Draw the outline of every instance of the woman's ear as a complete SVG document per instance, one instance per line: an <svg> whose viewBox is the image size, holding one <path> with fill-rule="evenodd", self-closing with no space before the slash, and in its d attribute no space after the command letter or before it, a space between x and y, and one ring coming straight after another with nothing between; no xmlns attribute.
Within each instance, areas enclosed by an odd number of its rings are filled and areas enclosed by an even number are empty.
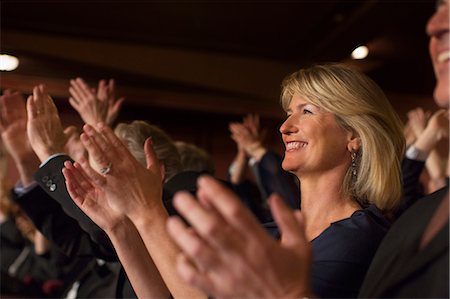
<svg viewBox="0 0 450 299"><path fill-rule="evenodd" d="M358 151L360 149L361 145L361 140L359 136L353 135L350 139L347 145L347 148L349 152Z"/></svg>

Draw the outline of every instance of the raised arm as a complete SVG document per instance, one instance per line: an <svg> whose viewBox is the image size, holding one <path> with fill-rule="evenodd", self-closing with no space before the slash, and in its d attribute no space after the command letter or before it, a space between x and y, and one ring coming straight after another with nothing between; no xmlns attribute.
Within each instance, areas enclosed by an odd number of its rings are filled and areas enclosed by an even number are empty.
<svg viewBox="0 0 450 299"><path fill-rule="evenodd" d="M72 164L71 162L67 161L63 170L64 175L67 181L68 190L75 203L94 221L104 230L106 231L114 246L121 262L126 271L135 291L139 298L161 298L168 297L169 293L151 258L148 253L144 244L136 228L126 215L111 208L105 197L105 193L95 184L102 184L104 179L90 167L86 160L82 158L79 163ZM88 178L93 178L92 183Z"/></svg>
<svg viewBox="0 0 450 299"><path fill-rule="evenodd" d="M179 250L169 237L165 229L165 223L168 217L162 201L162 169L152 149L150 139L147 139L144 145L147 163L147 168L141 165L131 154L125 146L112 131L109 127L100 124L97 128L98 132L88 124L84 126L85 134L81 134L81 139L89 153L90 157L95 160L96 164L101 166L104 176L88 176L89 180L95 183L95 187L104 192L105 196L110 207L115 210L125 214L133 223L144 241L146 248L173 297L178 298L200 298L207 297L196 289L189 286L178 276L175 267L175 258ZM130 265L124 262L124 266Z"/></svg>
<svg viewBox="0 0 450 299"><path fill-rule="evenodd" d="M56 107L43 85L33 88L33 95L28 98L27 105L27 112L28 116L27 127L27 133L29 141L34 151L39 158L41 162L46 162L38 170L35 174L36 181L46 193L61 205L65 213L71 217L76 219L82 229L87 232L90 236L102 249L105 254L109 252L112 258L115 254L111 242L104 231L99 227L74 204L67 192L61 170L63 167L63 162L70 159L67 155L62 154L65 150L66 139Z"/></svg>

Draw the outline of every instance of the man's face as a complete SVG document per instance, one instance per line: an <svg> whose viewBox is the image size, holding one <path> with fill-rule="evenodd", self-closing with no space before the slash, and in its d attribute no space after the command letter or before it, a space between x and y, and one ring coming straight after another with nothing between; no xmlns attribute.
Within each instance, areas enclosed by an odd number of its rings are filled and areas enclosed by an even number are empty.
<svg viewBox="0 0 450 299"><path fill-rule="evenodd" d="M438 105L443 108L449 108L450 97L449 74L450 47L449 46L449 0L438 1L440 4L435 12L428 22L426 30L430 38L429 49L437 82L435 87L434 94L435 100Z"/></svg>

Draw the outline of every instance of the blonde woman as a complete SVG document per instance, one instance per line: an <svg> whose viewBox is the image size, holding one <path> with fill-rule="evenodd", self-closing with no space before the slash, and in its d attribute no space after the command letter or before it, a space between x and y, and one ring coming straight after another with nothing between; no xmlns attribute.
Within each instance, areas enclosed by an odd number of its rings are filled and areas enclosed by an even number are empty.
<svg viewBox="0 0 450 299"><path fill-rule="evenodd" d="M237 199L210 178L199 179L199 201L195 201L189 194L182 194L175 198L175 206L190 223L197 233L193 235L179 219L173 218L168 223L170 234L183 252L178 261L179 272L186 280L214 296L221 297L280 297L309 275L308 266L293 262L293 257L307 254L308 248L295 247L301 243L298 236L302 236L310 243L312 250L311 284L313 293L321 297L356 297L364 277L377 248L391 224L386 217L396 210L401 195L400 160L405 148L401 122L383 93L377 85L365 75L341 65L317 65L297 72L286 78L282 85L281 103L288 116L280 129L286 149L282 167L299 177L301 188L301 218L305 228L304 236L300 224L295 232L288 225L297 222L287 211L278 197L272 197L270 203L273 213L282 234L281 246L269 238L241 206ZM290 294L298 297L310 295L311 290L304 290L304 294ZM278 271L280 275L276 280L273 271Z"/></svg>

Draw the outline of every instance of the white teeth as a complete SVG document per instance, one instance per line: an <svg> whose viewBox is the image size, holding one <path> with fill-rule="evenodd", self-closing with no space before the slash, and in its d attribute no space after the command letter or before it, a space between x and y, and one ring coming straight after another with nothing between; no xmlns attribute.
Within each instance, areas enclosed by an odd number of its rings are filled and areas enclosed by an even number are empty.
<svg viewBox="0 0 450 299"><path fill-rule="evenodd" d="M298 148L302 147L306 147L307 143L303 142L288 142L286 146L286 150L298 149Z"/></svg>
<svg viewBox="0 0 450 299"><path fill-rule="evenodd" d="M439 54L437 58L437 61L440 63L445 62L445 61L450 59L450 50L445 51L440 53Z"/></svg>

